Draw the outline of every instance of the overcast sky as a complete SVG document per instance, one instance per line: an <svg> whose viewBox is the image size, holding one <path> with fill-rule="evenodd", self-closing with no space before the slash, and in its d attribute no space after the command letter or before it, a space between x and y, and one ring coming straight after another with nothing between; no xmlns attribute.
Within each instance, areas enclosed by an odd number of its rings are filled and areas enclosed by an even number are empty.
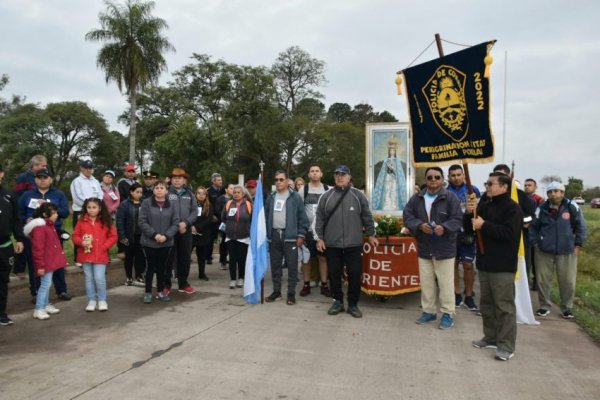
<svg viewBox="0 0 600 400"><path fill-rule="evenodd" d="M599 134L600 102L600 1L468 1L296 0L220 0L158 0L154 14L166 20L170 27L166 34L178 51L166 55L169 69L161 78L162 84L172 79L170 74L190 62L191 53L204 53L231 63L270 66L280 52L293 45L298 45L313 56L326 62L327 85L321 89L327 106L335 102L344 102L353 105L366 101L378 111L388 110L403 122L408 120L405 97L396 95L395 72L407 66L433 39L437 31L443 39L470 46L492 39L499 40L492 51L492 123L496 144L496 163L515 161L517 179L532 177L539 180L547 174L560 175L565 182L570 175L581 178L586 186L600 186ZM0 95L24 94L31 103L83 100L101 113L112 128L125 133L127 128L117 123L116 118L127 106L126 98L120 95L114 82L106 86L103 72L96 67L96 55L100 45L83 40L86 32L99 27L98 14L106 8L101 0L0 0L0 74L9 74L10 84ZM474 184L481 186L493 164L472 166ZM507 57L506 149L502 148L505 84L504 73L505 53ZM438 57L434 44L416 63ZM446 54L463 48L444 42Z"/></svg>

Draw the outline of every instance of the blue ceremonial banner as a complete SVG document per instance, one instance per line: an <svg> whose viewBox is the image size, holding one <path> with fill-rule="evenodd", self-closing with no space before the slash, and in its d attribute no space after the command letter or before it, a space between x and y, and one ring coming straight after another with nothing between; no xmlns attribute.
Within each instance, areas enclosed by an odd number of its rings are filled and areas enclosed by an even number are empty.
<svg viewBox="0 0 600 400"><path fill-rule="evenodd" d="M259 176L256 192L254 205L252 211L252 217L250 235L250 245L248 249L245 267L244 296L245 301L252 304L258 304L260 300L261 288L261 282L268 268L268 245L266 233L266 225L263 194L262 180L262 176Z"/></svg>
<svg viewBox="0 0 600 400"><path fill-rule="evenodd" d="M481 163L493 161L494 146L490 123L490 104L489 79L485 75L486 64L484 61L493 42L486 42L446 56L403 70L406 86L412 136L413 163L420 167L434 166L444 162L459 160L470 163ZM489 57L488 64L492 62Z"/></svg>

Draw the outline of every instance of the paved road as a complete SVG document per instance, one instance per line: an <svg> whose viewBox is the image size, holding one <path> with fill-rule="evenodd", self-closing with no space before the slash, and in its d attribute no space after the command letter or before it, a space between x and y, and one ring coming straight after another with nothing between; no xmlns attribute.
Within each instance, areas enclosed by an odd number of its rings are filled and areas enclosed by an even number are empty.
<svg viewBox="0 0 600 400"><path fill-rule="evenodd" d="M171 303L142 304L142 288L118 286L109 291L109 312L84 313L86 299L81 296L60 304L62 312L47 321L32 320L30 310L12 315L16 325L0 328L0 399L196 399L530 399L600 399L600 350L575 323L559 319L557 309L537 327L519 326L516 354L508 363L494 360L492 351L471 348L470 341L481 337L481 319L465 309L458 310L455 327L448 331L440 331L436 325L418 326L414 322L419 312L419 293L398 296L384 304L364 295L360 305L364 313L362 320L347 315L327 316L329 300L317 293L300 299L296 306L288 306L283 302L252 306L242 302L241 289L229 290L227 273L212 265L209 270L210 282L191 281L200 290L196 295L174 294Z"/></svg>

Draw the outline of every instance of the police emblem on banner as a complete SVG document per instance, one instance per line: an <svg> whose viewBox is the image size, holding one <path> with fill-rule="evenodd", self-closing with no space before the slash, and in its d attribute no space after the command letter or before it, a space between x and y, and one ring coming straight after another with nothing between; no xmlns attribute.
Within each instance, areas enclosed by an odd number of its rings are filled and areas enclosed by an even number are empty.
<svg viewBox="0 0 600 400"><path fill-rule="evenodd" d="M493 161L494 145L490 125L489 80L485 75L485 59L493 42L486 42L452 54L403 70L405 79L412 137L412 146L414 164L420 167L431 166L458 160L471 163L480 163Z"/></svg>

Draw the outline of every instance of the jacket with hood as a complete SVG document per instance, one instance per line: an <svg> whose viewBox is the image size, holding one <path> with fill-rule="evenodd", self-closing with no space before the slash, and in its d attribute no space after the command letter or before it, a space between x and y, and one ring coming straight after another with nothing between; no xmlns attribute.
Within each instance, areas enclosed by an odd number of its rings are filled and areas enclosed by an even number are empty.
<svg viewBox="0 0 600 400"><path fill-rule="evenodd" d="M73 242L77 247L77 262L84 263L107 264L110 262L109 251L117 242L117 234L114 225L109 228L102 223L99 219L92 221L87 214L79 220L73 232L72 238ZM84 235L92 235L92 247L89 253L86 253L83 247L82 248Z"/></svg>
<svg viewBox="0 0 600 400"><path fill-rule="evenodd" d="M24 230L24 234L30 238L32 251L34 269L37 277L39 270L45 270L45 272L55 271L62 268L66 267L68 263L53 222L42 218L35 218L25 225Z"/></svg>

